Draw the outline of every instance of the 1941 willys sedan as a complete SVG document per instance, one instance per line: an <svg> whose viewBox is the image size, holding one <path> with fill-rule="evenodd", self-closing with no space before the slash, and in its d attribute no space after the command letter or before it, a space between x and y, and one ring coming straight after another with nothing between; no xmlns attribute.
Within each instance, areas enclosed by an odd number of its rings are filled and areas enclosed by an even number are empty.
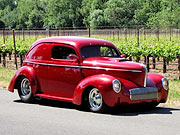
<svg viewBox="0 0 180 135"><path fill-rule="evenodd" d="M31 102L36 97L46 98L55 100L59 100L74 103L72 104L80 105L85 103L90 110L94 112L103 112L108 107L112 107L127 104L137 104L146 103L155 106L161 103L165 103L167 99L169 87L168 80L164 77L158 74L152 73L147 73L146 67L142 64L129 61L122 57L121 56L119 50L110 42L103 40L79 37L50 37L52 38L47 38L36 41L30 48L26 56L22 66L15 74L10 83L8 90L12 92L17 89L20 97L23 102Z"/></svg>

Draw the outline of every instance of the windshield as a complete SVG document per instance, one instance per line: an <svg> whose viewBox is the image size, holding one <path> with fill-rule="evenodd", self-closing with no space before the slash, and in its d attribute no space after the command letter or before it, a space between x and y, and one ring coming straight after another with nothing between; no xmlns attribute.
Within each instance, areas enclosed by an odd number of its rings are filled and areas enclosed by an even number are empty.
<svg viewBox="0 0 180 135"><path fill-rule="evenodd" d="M96 57L119 57L119 55L117 51L113 48L106 46L97 45L95 46L88 46L81 48L81 54L83 58Z"/></svg>

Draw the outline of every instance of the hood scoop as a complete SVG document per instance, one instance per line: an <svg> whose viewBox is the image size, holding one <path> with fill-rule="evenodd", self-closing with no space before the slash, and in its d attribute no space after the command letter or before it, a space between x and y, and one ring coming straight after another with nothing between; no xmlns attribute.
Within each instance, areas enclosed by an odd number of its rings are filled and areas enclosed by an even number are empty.
<svg viewBox="0 0 180 135"><path fill-rule="evenodd" d="M123 58L114 58L110 59L111 61L116 62L117 62L130 61L130 60Z"/></svg>

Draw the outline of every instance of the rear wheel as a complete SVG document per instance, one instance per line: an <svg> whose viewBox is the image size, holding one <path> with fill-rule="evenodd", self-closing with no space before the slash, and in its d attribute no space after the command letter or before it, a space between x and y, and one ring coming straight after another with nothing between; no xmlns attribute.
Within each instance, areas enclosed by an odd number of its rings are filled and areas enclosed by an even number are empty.
<svg viewBox="0 0 180 135"><path fill-rule="evenodd" d="M32 102L33 98L34 100L33 96L31 86L29 81L28 78L27 79L24 75L20 80L18 86L18 92L19 96L23 102L28 102L26 103L31 102Z"/></svg>
<svg viewBox="0 0 180 135"><path fill-rule="evenodd" d="M104 102L101 94L97 88L93 88L89 91L88 98L88 105L89 109L93 112L104 112L105 111L107 107Z"/></svg>

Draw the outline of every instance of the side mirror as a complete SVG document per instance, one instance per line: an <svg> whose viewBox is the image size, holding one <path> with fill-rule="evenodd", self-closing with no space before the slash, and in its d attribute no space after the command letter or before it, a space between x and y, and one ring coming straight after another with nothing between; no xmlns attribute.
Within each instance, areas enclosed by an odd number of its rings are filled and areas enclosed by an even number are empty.
<svg viewBox="0 0 180 135"><path fill-rule="evenodd" d="M74 54L69 54L69 56L68 56L70 60L74 60L77 61L78 59L76 55Z"/></svg>
<svg viewBox="0 0 180 135"><path fill-rule="evenodd" d="M121 54L120 56L121 58L125 58L127 56L125 54Z"/></svg>

